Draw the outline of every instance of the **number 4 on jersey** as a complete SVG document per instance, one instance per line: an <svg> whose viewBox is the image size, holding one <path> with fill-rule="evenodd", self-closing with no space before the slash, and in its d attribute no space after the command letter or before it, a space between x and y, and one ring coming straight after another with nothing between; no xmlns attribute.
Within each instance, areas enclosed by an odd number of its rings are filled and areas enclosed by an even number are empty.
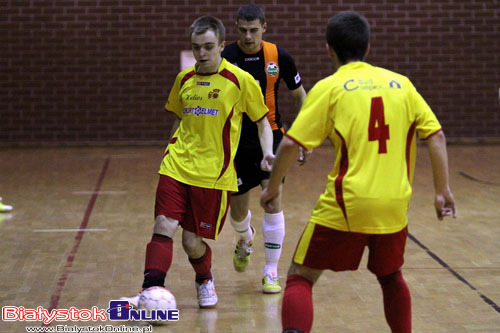
<svg viewBox="0 0 500 333"><path fill-rule="evenodd" d="M369 122L368 135L369 141L378 141L379 145L378 153L383 154L387 153L387 146L386 141L390 139L389 132L389 125L385 124L384 107L382 97L374 97L371 101L370 121Z"/></svg>

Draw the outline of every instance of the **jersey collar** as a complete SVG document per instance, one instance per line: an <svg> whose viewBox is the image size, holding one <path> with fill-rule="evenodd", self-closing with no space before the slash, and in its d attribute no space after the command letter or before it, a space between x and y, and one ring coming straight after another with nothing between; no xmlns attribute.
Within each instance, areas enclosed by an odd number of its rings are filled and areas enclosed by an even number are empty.
<svg viewBox="0 0 500 333"><path fill-rule="evenodd" d="M194 68L196 75L203 76L208 76L212 75L217 74L226 67L227 60L226 62L225 58L222 58L222 59L216 72L208 73L198 73L197 71L197 67L198 66L194 65Z"/></svg>

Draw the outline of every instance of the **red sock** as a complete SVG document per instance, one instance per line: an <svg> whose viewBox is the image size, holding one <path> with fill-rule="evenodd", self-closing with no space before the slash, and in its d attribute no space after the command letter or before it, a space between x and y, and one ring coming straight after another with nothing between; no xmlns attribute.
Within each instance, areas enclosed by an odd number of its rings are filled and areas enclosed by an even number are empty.
<svg viewBox="0 0 500 333"><path fill-rule="evenodd" d="M171 265L173 256L173 241L170 237L158 234L153 234L151 241L147 245L146 252L144 276L144 280L142 288L146 289L152 286L164 286L165 276Z"/></svg>
<svg viewBox="0 0 500 333"><path fill-rule="evenodd" d="M406 332L411 332L411 297L409 289L400 271L381 277L377 277L382 288L383 294L385 317L393 333Z"/></svg>
<svg viewBox="0 0 500 333"><path fill-rule="evenodd" d="M299 275L289 275L287 281L282 303L282 325L283 329L293 329L300 330L304 332L310 332L312 327L313 317L312 283Z"/></svg>
<svg viewBox="0 0 500 333"><path fill-rule="evenodd" d="M211 249L208 244L204 242L206 246L206 250L203 256L199 258L195 259L189 258L189 261L196 273L196 278L195 278L197 282L201 282L208 279L212 279L211 267L212 253Z"/></svg>

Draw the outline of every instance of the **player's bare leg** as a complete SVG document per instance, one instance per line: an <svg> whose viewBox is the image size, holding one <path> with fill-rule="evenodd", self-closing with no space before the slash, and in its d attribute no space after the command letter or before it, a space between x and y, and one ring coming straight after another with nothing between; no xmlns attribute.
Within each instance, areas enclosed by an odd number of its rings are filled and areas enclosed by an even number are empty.
<svg viewBox="0 0 500 333"><path fill-rule="evenodd" d="M285 220L281 205L283 184L279 186L279 194L272 202L270 206L273 208L266 208L264 214L262 225L262 229L264 241L266 263L264 269L262 283L262 289L264 293L279 293L281 290L278 280L278 265L282 250L282 246L285 233ZM261 184L263 189L267 186L268 181L266 178Z"/></svg>
<svg viewBox="0 0 500 333"><path fill-rule="evenodd" d="M187 255L192 266L196 273L195 284L197 291L198 302L200 308L214 308L218 301L211 270L212 254L211 248L205 243L201 237L190 231L183 230L182 237L182 242L183 248Z"/></svg>
<svg viewBox="0 0 500 333"><path fill-rule="evenodd" d="M289 270L284 294L282 304L282 323L283 331L298 332L296 331L307 332L311 330L313 319L313 311L312 288L313 284L317 281L323 270L313 269L305 266L292 263Z"/></svg>
<svg viewBox="0 0 500 333"><path fill-rule="evenodd" d="M250 225L252 215L249 209L249 192L239 195L233 195L230 204L230 222L237 235L238 239L233 258L233 265L236 271L243 272L249 263L250 255L253 251L252 247L255 234L255 229Z"/></svg>

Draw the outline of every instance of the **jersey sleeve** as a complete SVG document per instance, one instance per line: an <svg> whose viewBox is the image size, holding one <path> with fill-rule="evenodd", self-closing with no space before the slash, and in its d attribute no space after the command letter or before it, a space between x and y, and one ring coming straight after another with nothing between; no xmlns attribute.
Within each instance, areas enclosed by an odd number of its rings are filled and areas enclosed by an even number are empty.
<svg viewBox="0 0 500 333"><path fill-rule="evenodd" d="M250 74L246 74L244 80L244 84L242 87L243 91L242 98L244 105L244 111L253 122L259 121L261 119L268 113L268 109L264 102L264 98L261 91L260 87Z"/></svg>
<svg viewBox="0 0 500 333"><path fill-rule="evenodd" d="M166 110L172 112L179 118L181 118L183 109L182 98L181 100L180 89L180 83L181 79L180 73L176 78L173 87L172 87L167 101L165 107Z"/></svg>
<svg viewBox="0 0 500 333"><path fill-rule="evenodd" d="M415 116L416 125L416 129L418 133L420 138L424 140L433 134L441 130L441 126L437 118L427 103L423 98L416 90L412 85L411 98L412 106Z"/></svg>
<svg viewBox="0 0 500 333"><path fill-rule="evenodd" d="M302 85L301 79L296 67L293 59L289 53L285 50L278 47L278 60L280 69L280 73L287 86L289 90L294 90L298 88Z"/></svg>
<svg viewBox="0 0 500 333"><path fill-rule="evenodd" d="M311 89L307 95L303 105L291 127L286 135L306 149L310 150L321 145L326 138L330 135L334 127L333 120L333 102L331 98L332 93L329 84L324 80L319 82Z"/></svg>

